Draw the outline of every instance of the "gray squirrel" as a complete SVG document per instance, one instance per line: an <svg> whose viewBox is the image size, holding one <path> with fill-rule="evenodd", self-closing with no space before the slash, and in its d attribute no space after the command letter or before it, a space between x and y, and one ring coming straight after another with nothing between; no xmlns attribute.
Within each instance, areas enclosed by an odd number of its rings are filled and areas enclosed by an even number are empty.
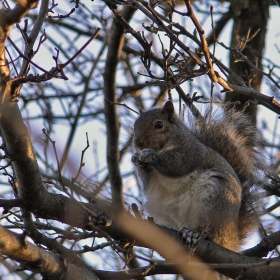
<svg viewBox="0 0 280 280"><path fill-rule="evenodd" d="M143 184L146 197L146 209L156 223L170 227L177 230L184 227L192 231L200 231L204 228L207 228L209 239L226 248L233 250L239 250L243 240L256 224L256 213L254 207L256 200L251 190L259 179L257 171L262 165L254 146L259 144L256 133L256 129L251 125L249 118L242 113L231 110L225 110L215 116L210 113L197 119L191 123L186 124L176 113L172 102L168 100L162 108L154 108L145 112L140 112L140 116L136 121L134 127L134 145L136 152L131 159L137 168L138 173Z"/></svg>

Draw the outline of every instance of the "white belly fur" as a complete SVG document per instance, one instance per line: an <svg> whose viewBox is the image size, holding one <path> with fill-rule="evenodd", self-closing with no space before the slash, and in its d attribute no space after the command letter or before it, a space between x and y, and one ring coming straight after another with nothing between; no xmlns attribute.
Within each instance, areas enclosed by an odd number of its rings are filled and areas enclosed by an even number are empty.
<svg viewBox="0 0 280 280"><path fill-rule="evenodd" d="M204 226L201 219L207 215L205 207L203 207L203 203L210 193L214 192L214 186L211 182L211 176L215 175L215 171L210 170L202 173L194 172L185 176L173 178L165 176L155 171L150 182L146 195L147 197L146 208L148 212L154 219L156 223L177 229L185 226L190 229L197 230L200 226Z"/></svg>

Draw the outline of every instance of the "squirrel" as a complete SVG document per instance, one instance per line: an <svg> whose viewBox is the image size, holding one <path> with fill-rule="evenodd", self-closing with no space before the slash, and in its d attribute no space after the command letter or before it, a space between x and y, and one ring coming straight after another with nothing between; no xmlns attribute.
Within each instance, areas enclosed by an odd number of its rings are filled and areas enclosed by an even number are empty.
<svg viewBox="0 0 280 280"><path fill-rule="evenodd" d="M257 199L251 190L258 182L259 178L257 174L262 165L255 147L261 143L257 136L257 129L253 127L249 118L242 113L228 108L221 113L215 113L211 111L193 121L186 124L176 113L172 102L168 100L162 108L154 108L145 112L140 111L140 116L134 123L134 147L136 152L131 159L135 166L142 182L147 200L145 205L148 212L153 218L156 223L179 230L183 227L195 232L201 232L205 227L209 239L224 247L235 251L239 250L243 240L257 223L257 216L255 206Z"/></svg>

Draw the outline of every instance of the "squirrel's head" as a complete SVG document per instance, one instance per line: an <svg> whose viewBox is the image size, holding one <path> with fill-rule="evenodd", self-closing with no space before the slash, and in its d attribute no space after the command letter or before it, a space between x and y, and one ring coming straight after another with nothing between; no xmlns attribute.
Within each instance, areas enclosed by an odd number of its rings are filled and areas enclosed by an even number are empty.
<svg viewBox="0 0 280 280"><path fill-rule="evenodd" d="M136 121L134 125L134 145L137 150L142 150L148 148L155 150L156 152L168 147L170 137L172 133L172 126L176 123L178 118L175 112L173 104L171 101L167 101L162 108L155 108L145 112L140 111L140 117Z"/></svg>

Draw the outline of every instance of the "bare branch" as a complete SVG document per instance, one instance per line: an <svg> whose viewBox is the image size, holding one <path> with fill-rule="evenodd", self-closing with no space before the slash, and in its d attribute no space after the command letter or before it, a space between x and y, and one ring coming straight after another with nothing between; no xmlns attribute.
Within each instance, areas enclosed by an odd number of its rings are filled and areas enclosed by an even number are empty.
<svg viewBox="0 0 280 280"><path fill-rule="evenodd" d="M40 272L43 276L47 277L51 277L53 279L59 279L62 277L66 277L63 279L87 279L91 280L94 279L98 279L93 272L73 265L69 264L65 266L62 260L57 256L52 253L48 252L41 248L24 240L25 236L17 234L7 230L2 226L0 226L0 249L1 253L10 257L18 261L33 271Z"/></svg>

